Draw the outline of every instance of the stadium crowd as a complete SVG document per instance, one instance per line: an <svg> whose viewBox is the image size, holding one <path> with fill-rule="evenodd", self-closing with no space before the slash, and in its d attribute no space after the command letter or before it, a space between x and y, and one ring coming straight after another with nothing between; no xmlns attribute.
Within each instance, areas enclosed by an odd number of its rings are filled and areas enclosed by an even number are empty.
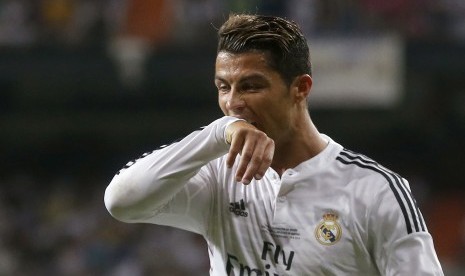
<svg viewBox="0 0 465 276"><path fill-rule="evenodd" d="M461 0L428 1L416 0L399 0L386 2L381 0L332 1L315 0L291 1L274 0L270 1L256 0L217 1L213 0L190 1L186 0L157 0L153 1L143 0L1 0L0 4L0 46L30 47L36 45L57 45L63 47L83 47L92 43L99 43L125 32L151 32L164 33L155 38L161 41L165 39L169 43L184 42L191 39L195 40L205 34L203 27L223 20L229 12L256 12L286 16L298 22L308 34L334 33L349 34L367 32L393 31L403 33L406 37L419 39L432 38L448 38L460 40L465 39L465 20L463 16L465 5ZM132 13L138 14L137 19ZM156 22L160 27L154 26Z"/></svg>

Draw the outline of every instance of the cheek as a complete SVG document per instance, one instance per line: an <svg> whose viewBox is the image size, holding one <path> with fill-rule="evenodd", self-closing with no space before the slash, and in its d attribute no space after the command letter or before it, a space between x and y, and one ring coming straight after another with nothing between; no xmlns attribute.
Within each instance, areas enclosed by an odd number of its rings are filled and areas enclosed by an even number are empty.
<svg viewBox="0 0 465 276"><path fill-rule="evenodd" d="M268 117L274 121L280 121L278 120L284 119L289 108L286 101L283 99L284 100L270 101L266 101L262 102L259 108L260 109L264 111L267 117Z"/></svg>
<svg viewBox="0 0 465 276"><path fill-rule="evenodd" d="M225 115L227 115L226 102L227 101L222 100L221 97L218 97L218 104L220 108Z"/></svg>

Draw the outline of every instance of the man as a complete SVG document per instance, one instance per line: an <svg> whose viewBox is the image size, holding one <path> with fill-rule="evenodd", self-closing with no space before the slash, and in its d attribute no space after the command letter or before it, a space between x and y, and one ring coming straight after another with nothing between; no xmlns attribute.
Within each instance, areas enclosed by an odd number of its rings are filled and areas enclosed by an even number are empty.
<svg viewBox="0 0 465 276"><path fill-rule="evenodd" d="M142 222L173 226L203 235L208 244L212 275L439 275L443 274L423 218L413 198L406 180L367 157L347 150L327 136L320 134L312 122L307 107L307 101L312 85L310 58L307 43L297 25L282 18L250 15L232 15L219 30L219 40L215 74L215 84L218 90L219 106L225 115L202 129L192 133L180 141L147 154L125 166L114 178L106 190L105 205L115 218L127 222Z"/></svg>

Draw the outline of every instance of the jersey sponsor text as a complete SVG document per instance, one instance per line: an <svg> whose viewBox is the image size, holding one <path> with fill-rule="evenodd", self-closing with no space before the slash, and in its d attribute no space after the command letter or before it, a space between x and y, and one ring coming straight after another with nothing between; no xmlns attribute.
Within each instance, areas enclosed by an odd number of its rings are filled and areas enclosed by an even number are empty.
<svg viewBox="0 0 465 276"><path fill-rule="evenodd" d="M237 257L229 253L227 254L228 260L227 258L226 271L229 276L231 272L235 270L239 270L239 275L255 275L276 276L280 276L275 272L268 271L272 266L269 262L270 262L275 265L280 264L284 265L285 271L291 271L292 263L295 253L294 251L290 251L287 253L280 245L276 245L270 242L264 241L262 251L261 258L264 262L268 262L264 266L264 271L259 268L252 268L245 264L241 263Z"/></svg>

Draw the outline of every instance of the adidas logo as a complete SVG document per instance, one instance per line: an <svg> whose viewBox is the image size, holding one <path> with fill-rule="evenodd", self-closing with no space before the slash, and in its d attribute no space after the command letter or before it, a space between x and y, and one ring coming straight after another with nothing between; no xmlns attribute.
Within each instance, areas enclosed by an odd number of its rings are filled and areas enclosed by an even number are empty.
<svg viewBox="0 0 465 276"><path fill-rule="evenodd" d="M229 211L239 216L246 217L248 216L248 212L246 212L245 204L243 199L242 199L238 202L234 202L230 203Z"/></svg>

